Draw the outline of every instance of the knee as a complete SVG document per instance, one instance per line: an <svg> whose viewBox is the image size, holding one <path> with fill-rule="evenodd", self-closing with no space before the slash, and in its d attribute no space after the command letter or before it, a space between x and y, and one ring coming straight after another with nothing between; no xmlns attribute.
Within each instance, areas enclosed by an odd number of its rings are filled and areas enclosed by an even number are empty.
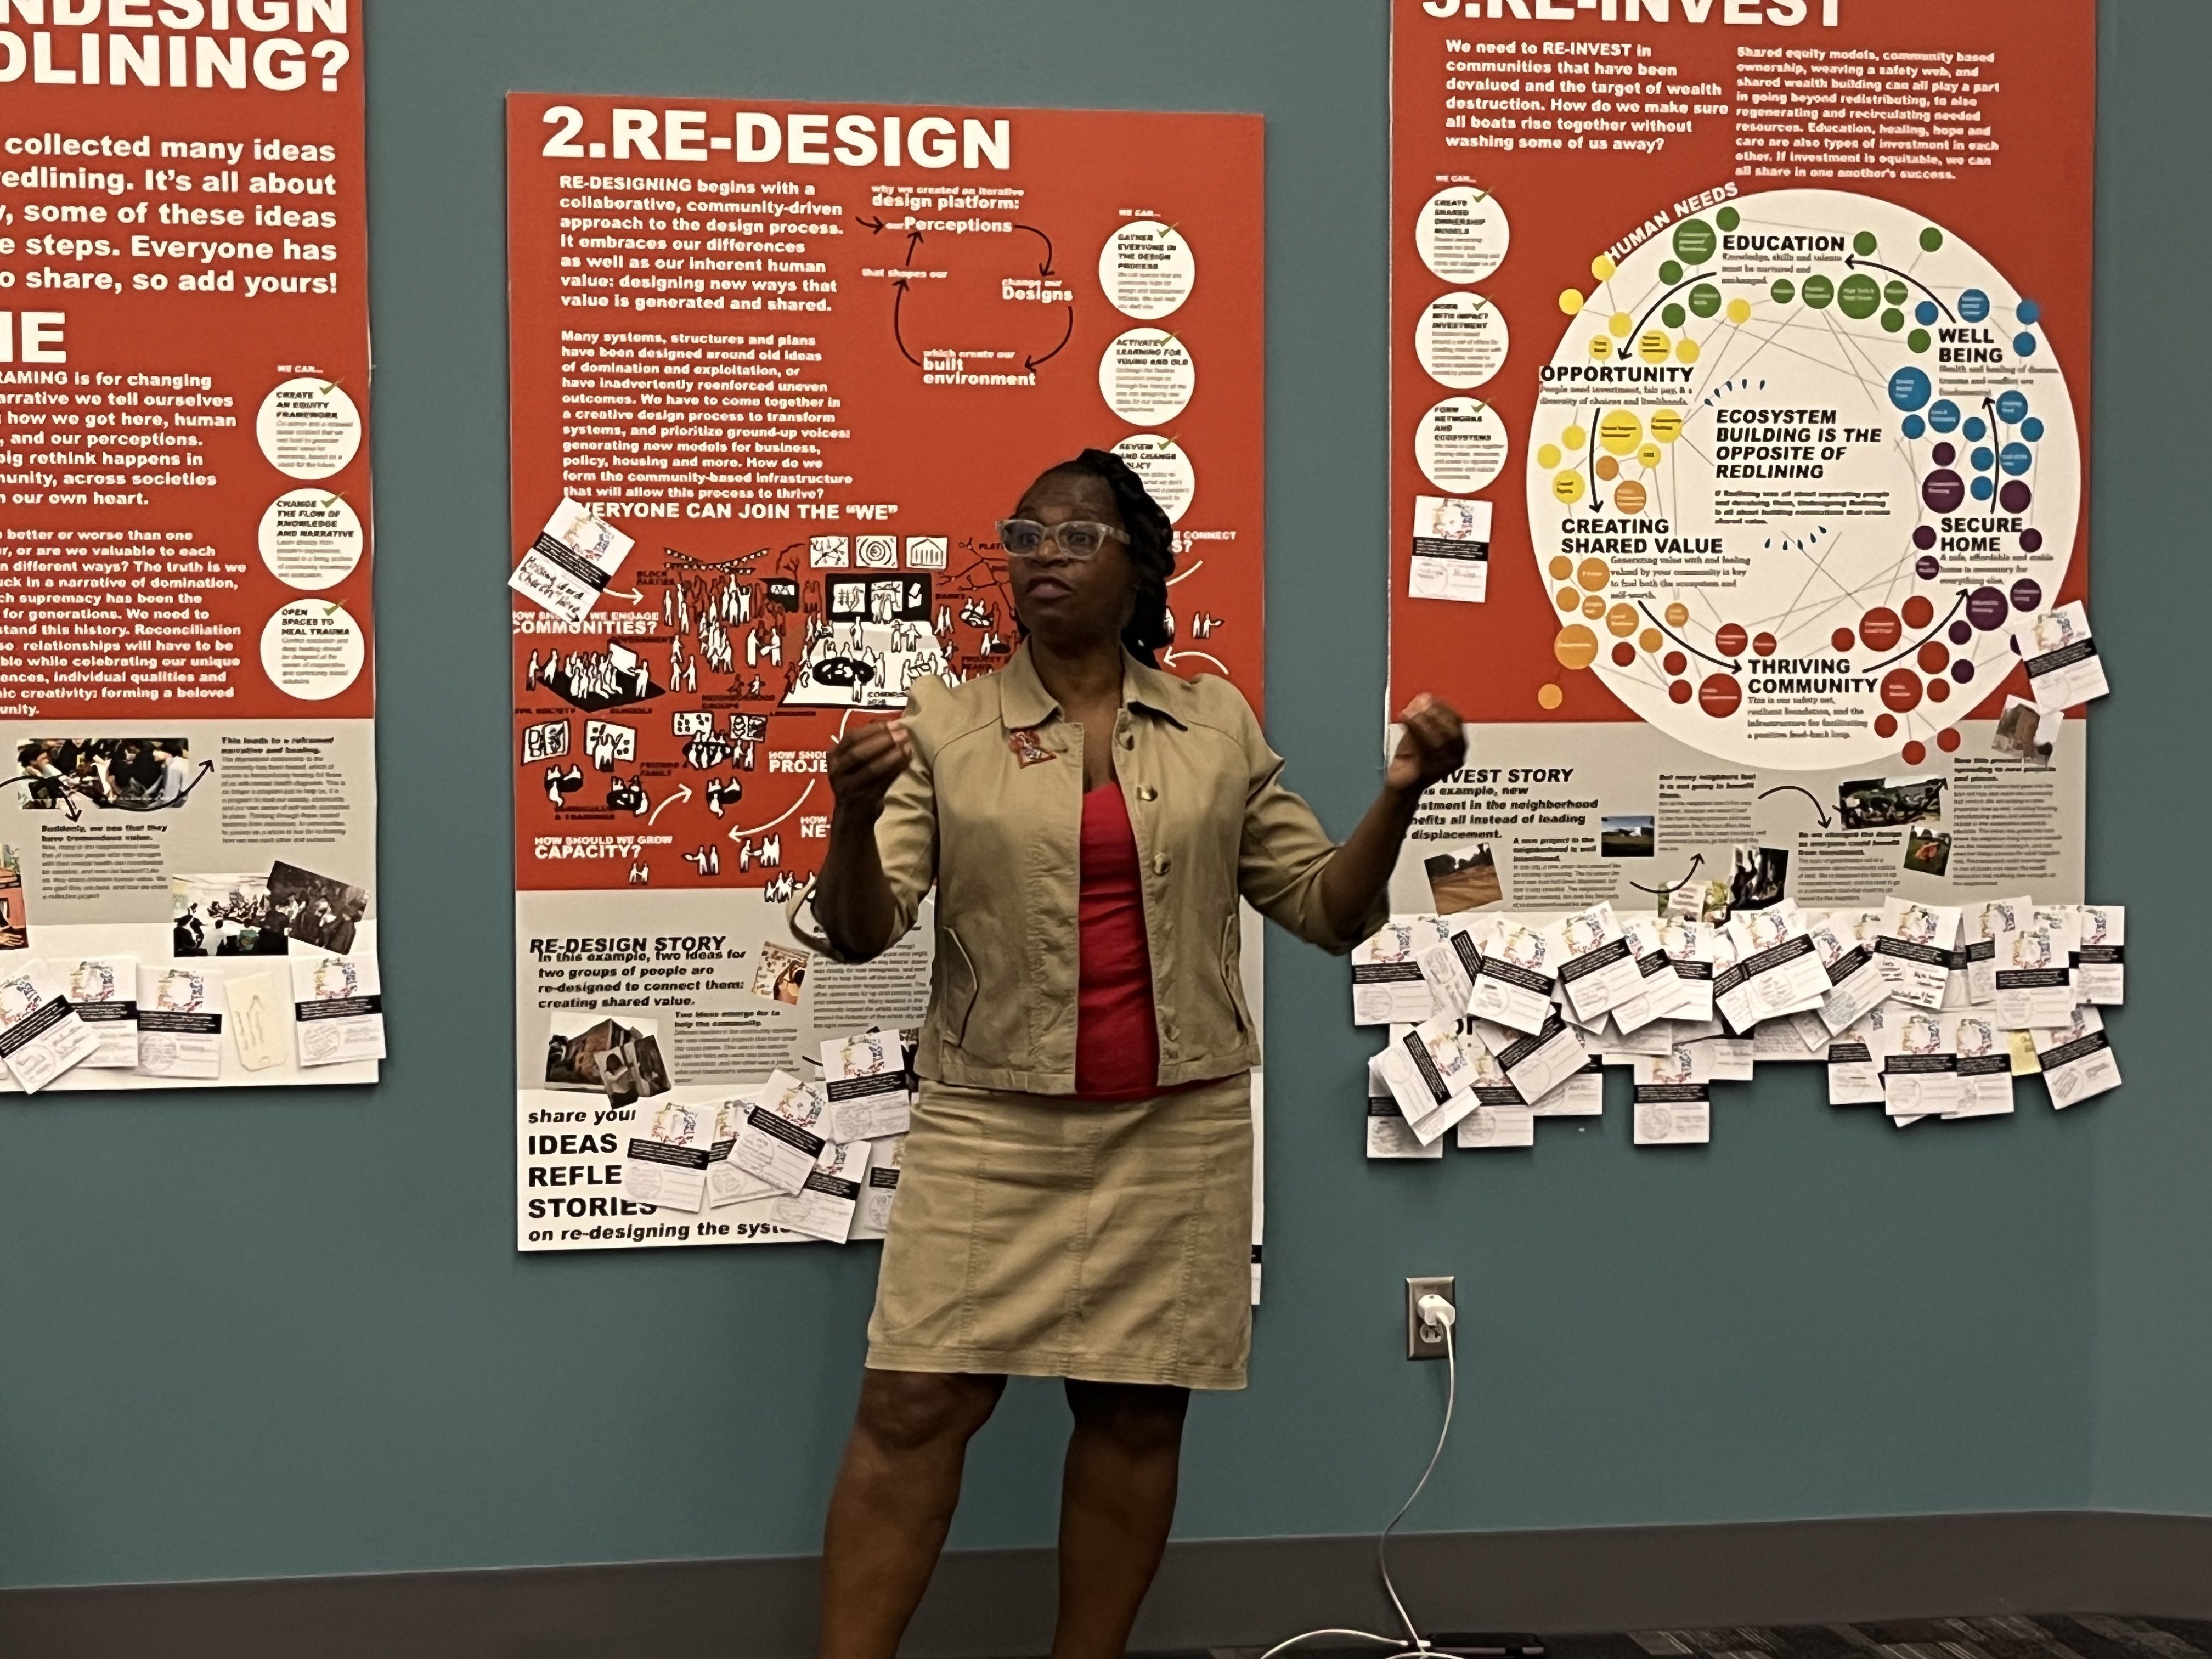
<svg viewBox="0 0 2212 1659"><path fill-rule="evenodd" d="M886 1452L914 1451L950 1440L964 1443L989 1418L1006 1384L1003 1377L869 1370L865 1375L857 1420L858 1431Z"/></svg>
<svg viewBox="0 0 2212 1659"><path fill-rule="evenodd" d="M1174 1452L1179 1449L1188 1400L1188 1391L1180 1388L1069 1382L1066 1391L1079 1429L1103 1438L1125 1455L1133 1457Z"/></svg>

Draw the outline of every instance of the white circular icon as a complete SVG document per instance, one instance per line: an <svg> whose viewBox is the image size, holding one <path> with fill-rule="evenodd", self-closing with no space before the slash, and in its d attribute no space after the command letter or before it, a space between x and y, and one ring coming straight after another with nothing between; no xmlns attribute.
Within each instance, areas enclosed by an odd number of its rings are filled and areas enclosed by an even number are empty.
<svg viewBox="0 0 2212 1659"><path fill-rule="evenodd" d="M277 610L264 626L260 641L261 663L270 681L287 694L306 701L322 701L340 694L356 679L366 660L365 640L358 624L343 605L323 600L295 600Z"/></svg>
<svg viewBox="0 0 2212 1659"><path fill-rule="evenodd" d="M341 386L311 377L298 377L280 384L267 395L258 411L257 434L262 452L273 467L289 477L309 480L330 477L349 464L360 448L363 426L356 405Z"/></svg>
<svg viewBox="0 0 2212 1659"><path fill-rule="evenodd" d="M277 498L264 513L258 532L261 556L270 572L292 588L317 592L336 585L357 568L364 547L363 526L351 506L342 497L318 489L295 490Z"/></svg>
<svg viewBox="0 0 2212 1659"><path fill-rule="evenodd" d="M1497 270L1507 254L1510 236L1510 222L1503 208L1487 193L1474 186L1456 185L1437 192L1423 207L1416 222L1416 245L1424 261L1437 278L1454 284L1480 282Z"/></svg>
<svg viewBox="0 0 2212 1659"><path fill-rule="evenodd" d="M1147 434L1134 434L1115 446L1113 453L1129 465L1172 524L1179 521L1188 509L1195 492L1194 468L1188 454L1174 440Z"/></svg>
<svg viewBox="0 0 2212 1659"><path fill-rule="evenodd" d="M1416 456L1424 473L1438 489L1452 494L1471 494L1481 490L1498 477L1506 464L1510 443L1504 422L1489 405L1476 398L1455 398L1439 402L1423 416L1415 434Z"/></svg>
<svg viewBox="0 0 2212 1659"><path fill-rule="evenodd" d="M1133 318L1152 320L1170 315L1188 300L1195 283L1195 259L1188 243L1176 228L1152 220L1139 220L1123 225L1107 240L1099 258L1099 280L1108 299L1118 310Z"/></svg>
<svg viewBox="0 0 2212 1659"><path fill-rule="evenodd" d="M1486 297L1478 294L1458 292L1442 295L1429 306L1416 327L1416 353L1427 373L1442 385L1459 391L1479 387L1492 378L1504 362L1510 347L1510 333L1503 313Z"/></svg>
<svg viewBox="0 0 2212 1659"><path fill-rule="evenodd" d="M1099 368L1102 395L1116 415L1131 424L1149 426L1176 418L1188 405L1194 392L1195 368L1189 353L1180 340L1161 329L1141 328L1127 331L1109 345Z"/></svg>

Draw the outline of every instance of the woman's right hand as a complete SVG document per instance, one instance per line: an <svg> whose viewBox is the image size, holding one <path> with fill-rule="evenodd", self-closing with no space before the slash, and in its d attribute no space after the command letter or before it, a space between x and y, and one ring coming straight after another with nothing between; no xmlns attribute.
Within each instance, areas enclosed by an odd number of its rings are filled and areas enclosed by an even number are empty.
<svg viewBox="0 0 2212 1659"><path fill-rule="evenodd" d="M887 792L914 759L913 740L902 720L872 724L842 738L830 752L826 767L838 818L871 824L880 814Z"/></svg>

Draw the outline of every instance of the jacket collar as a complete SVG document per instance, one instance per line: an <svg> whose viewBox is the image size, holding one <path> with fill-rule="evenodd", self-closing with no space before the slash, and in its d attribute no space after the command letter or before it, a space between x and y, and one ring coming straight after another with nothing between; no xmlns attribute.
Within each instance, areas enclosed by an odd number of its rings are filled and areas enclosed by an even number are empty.
<svg viewBox="0 0 2212 1659"><path fill-rule="evenodd" d="M1003 726L1009 731L1037 727L1061 712L1054 698L1042 684L1025 641L998 675ZM1188 694L1184 683L1176 676L1140 663L1124 649L1122 702L1126 708L1145 709L1182 728L1186 725L1176 710Z"/></svg>

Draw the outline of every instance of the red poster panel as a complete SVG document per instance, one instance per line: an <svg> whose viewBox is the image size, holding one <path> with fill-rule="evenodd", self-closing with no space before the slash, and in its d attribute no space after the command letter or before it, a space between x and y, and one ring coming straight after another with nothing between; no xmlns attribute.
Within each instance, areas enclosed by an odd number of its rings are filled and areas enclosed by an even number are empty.
<svg viewBox="0 0 2212 1659"><path fill-rule="evenodd" d="M1391 682L1397 699L1433 690L1479 727L1471 786L1439 799L1432 837L1496 843L1506 902L1573 907L1674 881L1622 858L1720 860L1746 842L1795 850L1808 902L1860 902L1894 886L2079 898L2082 722L2045 708L2041 752L1996 727L2010 703L2075 702L2030 680L2015 653L2087 648L2085 596L2095 42L2094 0L2039 6L2032 28L2006 0L1393 0ZM1819 837L1850 828L1896 831L1901 846ZM2004 825L2026 815L2051 823L2050 836L2020 838ZM1902 773L1941 781L1899 797Z"/></svg>
<svg viewBox="0 0 2212 1659"><path fill-rule="evenodd" d="M1115 450L1145 477L1178 528L1175 671L1226 674L1258 703L1262 659L1262 127L1257 118L515 94L509 106L517 882L523 890L742 887L784 892L818 863L830 818L823 757L852 720L895 713L915 678L990 672L1018 641L994 528L1037 471L1086 447Z"/></svg>

